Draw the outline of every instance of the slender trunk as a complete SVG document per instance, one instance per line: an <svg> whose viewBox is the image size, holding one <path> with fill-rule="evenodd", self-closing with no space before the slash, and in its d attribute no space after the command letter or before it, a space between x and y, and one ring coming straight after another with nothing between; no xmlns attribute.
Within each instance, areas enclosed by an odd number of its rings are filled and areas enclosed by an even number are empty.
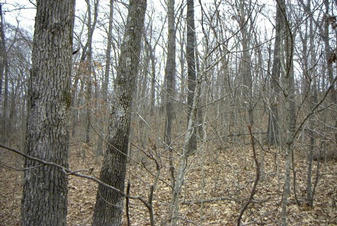
<svg viewBox="0 0 337 226"><path fill-rule="evenodd" d="M7 141L8 131L9 122L8 124L8 67L7 54L5 42L5 35L4 20L2 10L2 5L0 2L0 58L0 104L3 104L2 109L1 116L0 114L1 132L0 130L1 137L0 141L4 143L8 142ZM3 81L4 83L4 91L3 88Z"/></svg>
<svg viewBox="0 0 337 226"><path fill-rule="evenodd" d="M41 159L45 161L54 162L65 167L68 167L68 148L69 144L68 119L69 108L71 104L70 82L72 63L72 40L75 6L75 0L61 1L46 0L42 1L37 1L37 11L35 25L32 58L32 66L29 87L29 96L27 130L25 148L25 152L29 155ZM24 177L23 193L21 211L22 225L66 225L68 183L67 176L63 171L52 166L42 166L38 163L34 161L26 159L25 166Z"/></svg>
<svg viewBox="0 0 337 226"><path fill-rule="evenodd" d="M176 48L175 38L176 34L175 25L174 8L175 0L169 0L168 3L168 44L167 49L168 47L167 59L165 73L167 89L166 94L166 118L164 136L166 145L169 152L169 156L170 170L172 186L173 187L175 182L174 175L173 156L171 142L171 134L173 118L174 110L173 111L172 100L175 95L175 80L176 60L175 62Z"/></svg>
<svg viewBox="0 0 337 226"><path fill-rule="evenodd" d="M251 56L249 48L250 44L250 40L248 32L246 13L246 8L247 8L246 4L244 0L240 0L240 18L239 23L241 31L242 38L241 42L243 54L242 52L242 60L240 64L242 84L243 84L243 101L247 103L245 104L248 115L248 119L247 121L252 127L253 123L253 113L252 86L251 63Z"/></svg>
<svg viewBox="0 0 337 226"><path fill-rule="evenodd" d="M93 71L92 64L92 40L97 20L99 0L96 0L94 4L94 13L93 24L92 22L91 11L91 7L90 0L86 0L87 3L88 17L87 25L88 29L88 41L87 39L88 46L86 70L87 77L86 90L86 126L85 143L88 144L90 143L90 129L92 125L91 124L91 112L92 106L91 102L92 96L92 75Z"/></svg>
<svg viewBox="0 0 337 226"><path fill-rule="evenodd" d="M113 16L113 12L114 0L110 0L110 6L109 23L109 27L108 29L107 40L106 59L105 66L104 81L102 85L102 92L103 106L102 111L103 113L102 120L98 121L100 122L100 128L102 128L103 132L103 134L99 134L98 137L97 145L97 149L96 153L100 155L104 152L102 151L103 147L103 140L105 139L105 135L107 132L107 127L105 122L107 122L108 118L106 113L108 112L107 103L109 78L111 62L111 54L112 40Z"/></svg>
<svg viewBox="0 0 337 226"><path fill-rule="evenodd" d="M185 177L187 169L187 165L188 157L193 154L194 150L190 148L191 139L193 139L194 128L197 118L197 107L199 103L199 96L201 89L202 76L198 77L193 99L192 107L188 122L187 132L186 132L184 140L183 152L179 160L179 164L177 168L177 176L175 181L172 200L171 221L171 225L174 226L179 225L179 204L181 192Z"/></svg>
<svg viewBox="0 0 337 226"><path fill-rule="evenodd" d="M327 71L328 74L327 75L328 78L330 83L332 83L334 79L333 74L333 62L329 62L330 57L332 52L331 47L329 41L330 41L329 34L329 23L328 19L325 19L324 28L324 33L323 38L325 46L325 52ZM336 105L337 105L337 93L335 87L336 86L333 86L330 92L331 92L330 98L332 103ZM325 15L329 15L329 1L325 1L324 3L325 7ZM332 111L331 120L335 122L336 128L337 126L337 122L334 111ZM337 131L335 134L335 142L337 145Z"/></svg>
<svg viewBox="0 0 337 226"><path fill-rule="evenodd" d="M282 9L282 13L285 23L286 27L285 32L284 48L285 54L285 64L284 69L286 88L286 124L287 122L286 133L287 136L286 141L286 148L285 152L286 157L285 170L285 181L283 194L282 201L282 226L287 226L287 210L288 198L290 194L290 175L291 163L293 148L294 138L296 123L296 117L295 94L294 79L293 64L294 38L291 29L290 22L288 21L286 9L284 0L279 0L278 3Z"/></svg>
<svg viewBox="0 0 337 226"><path fill-rule="evenodd" d="M154 49L151 48L150 59L151 57L151 93L150 108L150 112L151 116L153 116L155 107L155 92L156 74L156 60L154 54Z"/></svg>
<svg viewBox="0 0 337 226"><path fill-rule="evenodd" d="M107 150L104 155L103 165L100 174L100 180L118 189L119 191L124 192L124 186L126 170L127 156L131 117L131 109L133 96L136 85L139 61L142 34L143 30L146 5L146 0L130 0L129 9L125 33L118 64L115 91L115 99L109 127L108 144ZM93 219L93 225L121 225L123 209L123 195L119 192L109 189L102 185L99 185L97 193Z"/></svg>
<svg viewBox="0 0 337 226"><path fill-rule="evenodd" d="M5 47L5 42L4 27L3 18L2 7L2 3L0 3L0 58L1 56L0 63L0 105L2 102L2 87L4 75L4 63L6 50Z"/></svg>
<svg viewBox="0 0 337 226"><path fill-rule="evenodd" d="M276 17L275 37L274 50L272 73L270 81L271 85L271 95L270 102L271 104L269 113L268 128L267 134L268 138L267 140L269 145L278 145L280 141L279 138L279 127L278 123L279 119L278 112L278 102L279 86L280 70L281 64L280 60L281 54L280 50L281 40L283 36L284 28L283 18L280 6L281 5L277 4Z"/></svg>
<svg viewBox="0 0 337 226"><path fill-rule="evenodd" d="M307 175L306 196L307 194L306 200L307 204L312 207L313 206L314 196L312 185L312 172L313 154L315 146L315 140L314 133L310 130L313 130L315 126L315 122L316 121L311 118L309 121L309 134L310 140L309 147L307 155ZM318 97L315 73L314 69L313 68L313 72L310 73L308 77L308 78L313 80L312 89L310 90L309 109L309 110L313 109L315 105L318 101ZM315 49L313 31L313 19L314 18L310 17L309 24L309 31L310 37L309 35L310 54L311 60L310 64L313 65L316 63L316 55L314 49ZM307 1L307 6L306 8L309 13L310 11L310 0ZM305 68L308 69L308 66Z"/></svg>
<svg viewBox="0 0 337 226"><path fill-rule="evenodd" d="M186 58L188 69L187 75L188 83L188 95L187 99L188 111L188 118L187 122L191 121L190 120L191 115L194 96L195 85L196 81L195 56L195 39L196 41L195 32L194 9L194 0L187 0L187 35L186 54ZM194 123L192 126L192 136L190 140L189 141L188 150L193 151L197 150L197 143L195 125ZM192 122L195 123L195 121Z"/></svg>

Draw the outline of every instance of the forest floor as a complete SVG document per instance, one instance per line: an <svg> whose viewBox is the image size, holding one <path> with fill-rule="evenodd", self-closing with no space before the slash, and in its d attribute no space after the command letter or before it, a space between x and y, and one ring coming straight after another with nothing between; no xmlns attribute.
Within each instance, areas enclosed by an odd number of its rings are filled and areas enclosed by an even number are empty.
<svg viewBox="0 0 337 226"><path fill-rule="evenodd" d="M248 200L256 175L255 166L250 146L217 150L209 146L204 149L208 152L198 153L190 157L188 170L182 194L180 207L181 225L235 225L241 209ZM317 185L313 209L304 204L306 177L306 159L295 154L296 179L296 195L301 205L297 205L293 185L288 207L288 219L289 225L337 225L337 162L329 161L321 163L320 176ZM277 150L270 149L265 153L264 180L259 180L256 193L252 202L244 213L242 220L243 225L278 225L281 211L280 204L283 187L283 169L284 163L282 155L276 155ZM169 173L167 164L161 164L160 172L155 168L154 161L144 158L138 163L129 163L127 179L131 183L130 195L141 196L146 200L155 179L155 173L160 173L159 179L154 191L153 204L156 225L167 225L171 195ZM0 226L20 225L20 207L22 188L22 180L23 172L18 170L22 165L22 158L1 149L0 184ZM69 181L68 216L68 225L90 225L96 197L97 184L79 177L70 177ZM93 169L92 175L98 176L102 157L97 158L85 145L73 145L71 149L70 164L71 169ZM130 200L129 211L131 225L149 225L149 215L145 206L139 200ZM81 155L86 149L86 156ZM317 162L313 165L315 171ZM126 216L123 221L126 226Z"/></svg>

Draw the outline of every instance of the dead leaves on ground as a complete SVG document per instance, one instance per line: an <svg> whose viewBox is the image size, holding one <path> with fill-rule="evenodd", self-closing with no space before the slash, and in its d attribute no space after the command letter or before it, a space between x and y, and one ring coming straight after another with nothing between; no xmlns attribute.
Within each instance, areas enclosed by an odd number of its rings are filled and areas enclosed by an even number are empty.
<svg viewBox="0 0 337 226"><path fill-rule="evenodd" d="M218 150L210 148L206 153L200 153L196 156L191 157L188 173L185 180L185 185L182 192L180 209L182 225L234 225L242 207L249 197L255 176L255 167L249 147L239 148L234 148L230 150ZM288 212L290 225L337 225L337 164L333 162L327 162L322 165L320 178L317 189L313 209L305 205L298 206L295 201L294 192L290 198ZM243 217L243 224L262 225L276 225L280 217L280 203L282 195L283 177L283 159L280 154L276 161L273 152L265 153L265 177L263 181L259 181L256 194L253 201L249 206ZM80 178L70 177L69 182L68 215L67 220L69 225L90 225L96 197L97 184ZM0 225L18 225L20 218L21 180L22 173L1 167L0 192ZM153 203L155 218L157 225L166 225L170 210L171 194L168 165L164 165L161 169L160 179L154 192ZM131 195L138 195L146 198L154 181L154 176L145 171L141 164L131 163L128 169L127 179L131 182ZM76 152L81 147L73 147L70 159L70 165L72 169L87 169L94 168L93 175L98 176L101 159L97 161L95 155L91 151L87 151L85 160ZM130 200L131 225L149 225L149 215L144 205L136 200ZM302 202L305 197L306 169L306 160L296 158L297 192L298 197ZM13 164L17 161L9 153L2 156L9 164ZM155 172L154 162L148 161L147 168Z"/></svg>

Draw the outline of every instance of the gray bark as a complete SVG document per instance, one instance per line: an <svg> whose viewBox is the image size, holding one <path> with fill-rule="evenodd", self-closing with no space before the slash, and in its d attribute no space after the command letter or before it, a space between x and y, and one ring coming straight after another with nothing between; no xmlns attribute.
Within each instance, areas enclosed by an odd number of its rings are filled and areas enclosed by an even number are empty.
<svg viewBox="0 0 337 226"><path fill-rule="evenodd" d="M68 166L68 146L69 142L68 121L68 113L71 102L70 85L70 80L72 64L72 40L74 17L75 0L62 1L45 0L41 1L37 1L37 12L35 22L35 26L32 59L32 65L29 88L29 96L27 130L25 148L26 154L47 161L56 163L66 167ZM21 210L22 225L66 225L68 182L66 174L61 170L52 166L40 166L37 162L25 159L25 168L31 168L25 171L24 176L23 194Z"/></svg>
<svg viewBox="0 0 337 226"><path fill-rule="evenodd" d="M120 55L115 82L115 97L111 119L109 126L108 145L107 150L104 155L103 165L100 174L100 180L118 189L123 192L126 170L127 156L131 117L131 108L133 96L136 85L139 61L142 34L143 30L146 5L146 0L130 0L126 29ZM123 209L123 195L120 193L107 188L99 184L93 218L93 225L121 225Z"/></svg>
<svg viewBox="0 0 337 226"><path fill-rule="evenodd" d="M290 175L291 163L296 124L296 117L295 94L294 80L293 63L294 39L288 19L284 0L278 0L278 3L281 9L281 12L285 22L285 31L284 50L285 54L284 65L284 72L285 76L284 79L286 86L285 92L286 110L286 134L285 153L286 157L285 168L285 176L284 189L282 199L282 211L281 216L282 220L281 225L286 226L287 224L287 212L288 198L290 195Z"/></svg>
<svg viewBox="0 0 337 226"><path fill-rule="evenodd" d="M188 68L187 74L188 92L187 100L188 110L188 123L192 114L191 115L192 110L193 100L195 92L196 80L195 54L195 39L196 41L195 32L194 9L194 0L187 0L187 32L186 55L186 60ZM197 146L196 132L195 128L195 124L193 124L192 127L192 136L190 140L188 141L190 142L188 148L191 152L192 151L196 150ZM195 123L195 121L192 122Z"/></svg>
<svg viewBox="0 0 337 226"><path fill-rule="evenodd" d="M176 176L173 192L172 202L171 219L171 225L174 226L179 225L179 203L181 192L185 177L187 169L187 165L188 157L195 151L192 149L190 149L191 139L193 139L193 135L195 130L193 125L195 125L197 118L197 107L199 103L199 96L201 89L202 75L197 80L193 99L191 112L189 117L187 131L185 135L184 140L183 152L179 160L179 164L177 168L177 178Z"/></svg>
<svg viewBox="0 0 337 226"><path fill-rule="evenodd" d="M167 59L165 73L167 90L166 93L166 117L165 126L164 139L169 151L170 172L171 176L172 186L174 185L174 175L173 156L171 144L171 134L173 118L173 108L172 104L175 93L175 77L176 63L175 59L176 51L176 44L175 39L176 34L175 25L174 8L175 0L169 0L168 3L168 44Z"/></svg>
<svg viewBox="0 0 337 226"><path fill-rule="evenodd" d="M271 81L271 93L270 104L271 104L270 108L268 124L267 139L269 145L279 144L279 127L278 123L279 119L278 110L278 95L280 91L279 87L280 69L280 63L281 51L280 53L281 38L284 34L284 27L283 18L279 4L277 4L276 7L277 8L276 13L275 39L274 48L273 64L272 68Z"/></svg>

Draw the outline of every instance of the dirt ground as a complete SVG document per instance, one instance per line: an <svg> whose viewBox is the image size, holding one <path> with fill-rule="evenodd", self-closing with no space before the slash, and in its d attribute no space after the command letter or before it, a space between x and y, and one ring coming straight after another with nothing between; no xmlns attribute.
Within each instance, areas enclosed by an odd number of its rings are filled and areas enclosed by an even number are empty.
<svg viewBox="0 0 337 226"><path fill-rule="evenodd" d="M248 200L255 178L255 166L249 146L224 150L216 149L209 146L202 152L190 157L189 168L182 193L180 209L182 225L235 225L241 209ZM293 184L288 207L288 215L289 225L337 225L337 162L329 161L321 163L320 177L317 185L313 209L304 204L306 176L306 161L295 154L296 184L296 195L300 205L296 201ZM244 214L242 220L243 225L278 225L281 210L280 205L283 187L283 155L276 155L277 150L268 150L265 154L264 173L264 180L259 180L256 193L253 200ZM22 158L1 149L0 184L0 226L20 225L20 207L22 188ZM68 219L68 225L90 225L94 208L97 184L79 177L69 177ZM131 185L131 196L139 195L146 199L154 182L157 171L152 160L144 158L137 163L130 160L127 178ZM154 190L153 203L156 225L167 225L169 213L171 194L168 166L165 162L165 157L163 153L161 164L159 180ZM93 175L98 176L102 157L96 157L89 148L79 145L71 147L70 164L71 169L88 169L93 168ZM129 212L131 225L149 225L149 214L143 204L137 200L130 200ZM314 162L314 171L318 163ZM126 226L126 216L123 222ZM82 154L86 150L85 158Z"/></svg>

